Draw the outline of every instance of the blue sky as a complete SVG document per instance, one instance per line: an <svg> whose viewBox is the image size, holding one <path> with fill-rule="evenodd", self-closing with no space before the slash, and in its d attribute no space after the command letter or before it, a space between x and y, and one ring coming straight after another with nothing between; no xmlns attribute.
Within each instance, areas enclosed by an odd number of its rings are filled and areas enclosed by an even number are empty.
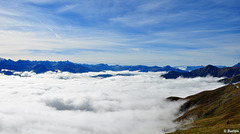
<svg viewBox="0 0 240 134"><path fill-rule="evenodd" d="M157 65L161 66L168 65L205 65L209 64L220 65L232 65L240 61L240 4L239 0L186 0L182 1L176 0L70 0L14 0L6 1L0 0L0 56L4 58L10 58L16 60L20 59L39 60L68 60L79 63L86 63L95 64L100 63L130 65L142 64L147 65Z"/></svg>

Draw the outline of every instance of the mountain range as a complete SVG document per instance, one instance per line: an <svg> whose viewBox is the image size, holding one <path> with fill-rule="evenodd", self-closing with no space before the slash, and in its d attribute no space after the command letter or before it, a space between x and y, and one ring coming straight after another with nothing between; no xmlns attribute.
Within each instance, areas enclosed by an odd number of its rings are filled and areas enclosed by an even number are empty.
<svg viewBox="0 0 240 134"><path fill-rule="evenodd" d="M0 62L0 68L1 70L4 69L16 71L32 71L36 73L43 73L49 71L57 71L57 70L70 72L73 73L80 73L92 71L94 71L90 69L79 64L77 64L67 61L61 61L57 62L51 61L36 61L22 60L14 61L9 59L9 60L2 59Z"/></svg>
<svg viewBox="0 0 240 134"><path fill-rule="evenodd" d="M79 64L67 61L57 61L59 62L53 61L36 61L22 60L14 61L10 59L6 60L1 58L0 61L0 70L5 69L5 70L20 71L32 71L38 74L39 73L43 73L49 71L59 71L57 70L64 71L74 73L94 72L105 71L109 70L114 71L121 71L125 70L134 71L146 72L171 71L182 72L186 72L186 71L171 67L172 66L157 67L159 66L147 66L143 65L129 66L112 65L102 64L93 65L87 64ZM1 71L1 73L3 73L7 75L11 75L11 71Z"/></svg>
<svg viewBox="0 0 240 134"><path fill-rule="evenodd" d="M219 68L215 66L211 65L208 65L208 66L198 69L188 72L183 72L169 71L168 73L161 75L163 77L167 79L174 79L180 77L188 78L201 77L211 76L216 77L225 77L229 78L237 75L240 74L240 67L229 67Z"/></svg>
<svg viewBox="0 0 240 134"><path fill-rule="evenodd" d="M178 69L190 72L191 71L205 67L203 65L197 66L189 66L183 65L181 66L176 66L173 68L178 68ZM225 66L219 65L215 67L222 68L227 67Z"/></svg>
<svg viewBox="0 0 240 134"><path fill-rule="evenodd" d="M167 71L171 71L182 72L186 72L186 71L175 68L172 67L168 65L163 67L153 66L138 65L134 66L128 66L112 65L102 64L92 65L86 64L82 64L82 65L91 69L91 70L100 71L104 71L108 70L115 71L121 71L126 70L133 71L146 72L150 72Z"/></svg>
<svg viewBox="0 0 240 134"><path fill-rule="evenodd" d="M164 71L169 72L161 76L167 79L174 79L180 77L190 78L197 77L205 77L209 75L215 77L225 77L229 78L237 75L240 74L240 63L237 64L232 67L230 67L218 66L218 67L211 65L205 66L207 67L201 66L182 66L172 67L168 65L163 67L139 65L133 66L128 65L128 66L115 65L101 64L92 65L88 64L81 64L75 63L68 61L36 61L22 60L14 61L10 59L6 60L7 59L0 58L0 73L2 73L6 75L13 75L13 72L16 71L24 72L25 71L32 71L38 74L43 73L49 71L60 71L65 72L63 71L74 73L97 72L110 70L111 71L120 71L127 70L131 71L148 72L153 72ZM184 70L182 70L178 68L182 68ZM236 78L233 79L237 79L237 76Z"/></svg>

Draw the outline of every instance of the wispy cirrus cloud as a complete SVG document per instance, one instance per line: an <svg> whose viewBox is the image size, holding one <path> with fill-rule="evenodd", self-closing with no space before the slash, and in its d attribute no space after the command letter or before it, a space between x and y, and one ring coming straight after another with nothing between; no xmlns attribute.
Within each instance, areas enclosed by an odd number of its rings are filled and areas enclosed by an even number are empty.
<svg viewBox="0 0 240 134"><path fill-rule="evenodd" d="M31 58L32 54L27 50L47 50L57 57L62 54L60 57L64 57L64 52L56 56L53 50L74 49L92 50L96 49L103 50L93 56L102 57L107 57L113 55L118 55L121 57L124 53L129 56L134 55L136 63L144 64L142 58L138 58L145 54L149 55L148 59L143 59L149 63L156 65L156 58L149 58L160 56L156 52L167 52L172 55L165 53L163 57L177 57L171 54L176 54L180 51L184 51L187 53L191 53L197 50L204 54L205 49L215 52L215 57L222 57L223 53L227 57L223 64L233 64L233 62L238 62L237 53L227 55L222 48L223 45L238 49L239 40L235 37L239 36L239 4L235 1L217 1L213 0L209 1L178 1L168 0L158 1L154 0L142 1L113 1L109 0L105 1L68 1L64 0L58 1L53 0L49 1L43 0L36 1L30 0L16 1L12 2L4 1L0 1L0 27L2 39L0 43L2 50L0 54L9 57L21 58L21 54ZM161 61L162 64L180 64L170 58L164 61L160 57L157 61ZM73 53L72 57L86 57L81 53L77 54ZM221 64L222 61L217 58L214 64ZM14 57L13 53L21 53L19 57ZM125 57L125 64L131 63ZM182 58L191 60L192 56ZM192 64L189 61L183 64ZM201 56L207 58L207 54ZM11 37L16 37L14 41ZM109 63L107 58L105 63ZM107 50L113 50L111 53ZM39 59L44 58L39 56Z"/></svg>

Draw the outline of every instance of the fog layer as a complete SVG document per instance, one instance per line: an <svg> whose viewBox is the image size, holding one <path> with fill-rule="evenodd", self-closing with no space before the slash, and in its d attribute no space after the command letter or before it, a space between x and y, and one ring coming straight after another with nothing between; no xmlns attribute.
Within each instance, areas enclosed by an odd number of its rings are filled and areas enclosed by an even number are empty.
<svg viewBox="0 0 240 134"><path fill-rule="evenodd" d="M170 96L186 97L204 90L212 90L223 85L216 82L219 78L206 77L208 78L195 78L191 79L179 78L174 80L161 78L161 72L153 73L127 72L129 71L115 72L109 72L73 74L65 72L49 72L42 74L36 74L29 72L25 72L20 75L23 77L15 76L8 76L0 75L0 129L0 134L91 134L159 134L173 130L173 128L178 125L172 122L176 117L178 109L182 102L168 102L164 99ZM104 78L92 77L100 74L110 74L114 76ZM131 73L136 75L123 76L117 74Z"/></svg>

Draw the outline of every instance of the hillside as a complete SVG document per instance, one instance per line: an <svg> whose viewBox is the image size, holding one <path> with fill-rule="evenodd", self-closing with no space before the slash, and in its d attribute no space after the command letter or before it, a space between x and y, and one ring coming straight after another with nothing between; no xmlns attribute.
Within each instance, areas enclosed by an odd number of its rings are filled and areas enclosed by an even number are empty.
<svg viewBox="0 0 240 134"><path fill-rule="evenodd" d="M180 112L185 113L175 120L177 122L182 122L178 129L193 127L186 130L178 130L172 134L185 133L223 133L224 129L231 129L240 130L240 83L237 84L232 84L210 91L204 91L195 95L189 96L183 99L176 97L170 97L167 99L172 101L183 100L188 100L180 107ZM188 119L196 119L192 121Z"/></svg>
<svg viewBox="0 0 240 134"><path fill-rule="evenodd" d="M180 77L180 76L186 78L203 77L209 76L218 77L232 77L236 75L240 74L240 67L231 67L219 68L215 66L209 65L208 66L198 69L194 70L190 72L181 72L171 71L166 74L160 76L168 79L174 79Z"/></svg>

